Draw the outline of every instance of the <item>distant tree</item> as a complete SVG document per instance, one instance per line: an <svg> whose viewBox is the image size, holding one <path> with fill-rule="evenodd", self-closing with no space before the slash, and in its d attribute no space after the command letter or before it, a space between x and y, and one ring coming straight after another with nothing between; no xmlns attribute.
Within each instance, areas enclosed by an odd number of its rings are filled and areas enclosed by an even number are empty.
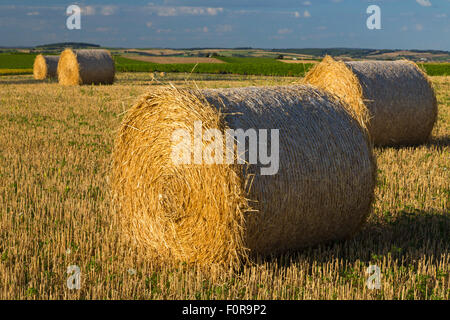
<svg viewBox="0 0 450 320"><path fill-rule="evenodd" d="M280 54L279 54L277 58L278 59L280 60L284 59L284 55Z"/></svg>

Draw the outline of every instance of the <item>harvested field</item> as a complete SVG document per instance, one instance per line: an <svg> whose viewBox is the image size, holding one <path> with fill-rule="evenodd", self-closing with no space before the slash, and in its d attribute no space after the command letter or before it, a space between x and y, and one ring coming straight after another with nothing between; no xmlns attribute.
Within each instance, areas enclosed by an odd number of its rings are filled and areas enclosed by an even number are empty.
<svg viewBox="0 0 450 320"><path fill-rule="evenodd" d="M151 83L147 73L119 74L112 86L66 86L33 80L32 75L2 76L0 82L0 299L292 299L421 299L450 300L450 201L450 77L432 77L439 106L438 119L430 142L416 147L375 149L378 167L375 206L367 224L355 239L325 244L271 258L257 260L254 265L248 264L237 272L218 270L205 270L180 264L161 267L142 258L120 239L121 230L114 227L108 184L108 175L113 142L124 113L140 94L147 92ZM200 87L267 85L285 84L291 78L234 76L230 75L191 75ZM68 265L78 265L81 270L81 290L69 291L66 286ZM374 264L381 268L381 290L369 290L366 286L368 266ZM181 75L168 73L164 78L183 86ZM183 85L195 87L193 82Z"/></svg>

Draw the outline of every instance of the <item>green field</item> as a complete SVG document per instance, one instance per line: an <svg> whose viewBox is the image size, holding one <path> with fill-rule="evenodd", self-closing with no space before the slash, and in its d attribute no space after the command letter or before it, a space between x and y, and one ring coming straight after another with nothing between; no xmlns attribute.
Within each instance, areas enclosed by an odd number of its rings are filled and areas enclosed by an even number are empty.
<svg viewBox="0 0 450 320"><path fill-rule="evenodd" d="M270 64L274 63L281 64L283 63L279 61L274 58L260 57L227 57L217 56L219 57L215 57L215 58L225 62L227 63L242 64L265 64L270 63Z"/></svg>
<svg viewBox="0 0 450 320"><path fill-rule="evenodd" d="M116 212L111 197L110 181L111 171L111 155L125 111L133 105L141 95L168 82L179 88L212 88L286 85L297 79L292 77L192 74L186 82L186 74L173 73L151 80L148 73L118 73L114 85L86 86L62 86L55 82L33 80L31 75L0 76L0 222L0 299L56 299L105 300L128 299L265 300L329 300L333 299L388 300L450 300L450 163L450 77L431 77L440 109L430 141L419 146L374 148L378 171L373 209L363 229L351 239L322 244L277 256L256 258L237 271L215 268L209 270L183 263L160 265L134 249L123 237L124 230L114 222ZM80 290L69 290L67 268L71 265L79 266L82 274ZM369 265L378 265L381 273L380 289L370 290L367 286Z"/></svg>
<svg viewBox="0 0 450 320"><path fill-rule="evenodd" d="M426 63L422 64L419 64L419 66L423 67L429 76L449 76L450 74L450 63Z"/></svg>
<svg viewBox="0 0 450 320"><path fill-rule="evenodd" d="M139 61L121 57L122 56L115 56L116 65L116 69L121 72L151 72L155 71L162 72L172 72L222 74L260 75L275 76L302 76L311 68L313 64L286 64L273 59L263 58L221 58L225 60L230 59L232 63L225 63L221 64L213 63L185 64L161 64ZM243 62L247 59L251 62Z"/></svg>
<svg viewBox="0 0 450 320"><path fill-rule="evenodd" d="M36 56L36 54L21 53L0 53L0 69L32 69L33 67L34 60Z"/></svg>
<svg viewBox="0 0 450 320"><path fill-rule="evenodd" d="M185 64L178 63L174 64L161 64L135 60L116 55L114 58L116 65L116 70L120 72L173 72L192 73L223 74L258 75L265 76L303 76L314 65L311 63L297 63L287 64L271 58L245 57L216 57L225 62L221 64L213 63ZM36 54L20 53L0 53L0 75L5 74L21 74L32 73L31 71ZM450 75L450 63L425 63L419 65L431 76L445 76ZM5 70L18 70L13 72Z"/></svg>

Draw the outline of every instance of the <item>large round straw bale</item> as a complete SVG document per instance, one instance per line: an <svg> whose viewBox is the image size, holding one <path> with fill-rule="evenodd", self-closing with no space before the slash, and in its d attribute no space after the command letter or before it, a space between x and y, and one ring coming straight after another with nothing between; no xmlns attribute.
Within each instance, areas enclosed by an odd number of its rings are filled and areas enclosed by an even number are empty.
<svg viewBox="0 0 450 320"><path fill-rule="evenodd" d="M248 258L250 253L269 255L352 236L362 225L370 211L374 191L376 166L367 132L348 112L343 104L331 95L311 86L284 86L205 90L200 91L167 87L157 88L144 95L127 113L120 128L114 148L111 179L114 202L125 233L152 257L190 263L206 264L237 265ZM207 164L194 159L190 164L176 164L172 157L174 131L184 128L192 138L199 120L204 134L209 129L219 129L225 137L230 137L229 129L268 129L268 155L274 142L269 129L279 129L279 171L272 175L261 175L261 169L267 165L256 163L239 164L235 162ZM199 144L204 153L212 143L205 138Z"/></svg>
<svg viewBox="0 0 450 320"><path fill-rule="evenodd" d="M115 73L115 68L114 61L109 51L101 49L89 49L77 50L67 49L62 52L58 66L58 79L60 84L67 85L96 84L113 84Z"/></svg>
<svg viewBox="0 0 450 320"><path fill-rule="evenodd" d="M33 67L33 73L34 79L43 80L49 78L56 78L57 74L57 68L58 64L59 56L52 56L40 54L36 56Z"/></svg>
<svg viewBox="0 0 450 320"><path fill-rule="evenodd" d="M422 143L428 140L437 117L437 102L433 88L426 74L413 62L405 60L395 61L362 61L342 62L336 61L328 55L324 60L313 68L305 77L303 82L318 86L338 96L352 106L357 115L364 120L368 128L371 138L376 145L393 145L416 144Z"/></svg>

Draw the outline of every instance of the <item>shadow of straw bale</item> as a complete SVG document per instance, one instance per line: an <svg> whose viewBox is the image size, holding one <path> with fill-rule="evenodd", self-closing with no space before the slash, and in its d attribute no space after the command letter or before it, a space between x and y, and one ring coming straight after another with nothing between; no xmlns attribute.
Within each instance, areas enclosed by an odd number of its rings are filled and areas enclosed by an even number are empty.
<svg viewBox="0 0 450 320"><path fill-rule="evenodd" d="M324 263L337 259L345 262L352 263L359 261L367 264L388 255L405 263L412 263L426 255L428 259L438 261L441 255L450 253L450 212L428 212L415 209L392 213L386 212L383 218L376 218L378 221L370 221L353 239L340 241L320 245L295 252L291 252L280 256L266 257L254 257L255 264L277 263L279 267L286 267L304 261Z"/></svg>
<svg viewBox="0 0 450 320"><path fill-rule="evenodd" d="M44 80L26 79L25 81L24 79L18 80L4 80L0 78L0 85L7 84L29 84L46 83L50 83L55 81Z"/></svg>
<svg viewBox="0 0 450 320"><path fill-rule="evenodd" d="M445 148L450 146L450 136L442 136L438 137L435 137L431 138L429 142L426 145L426 146L431 147L433 146L439 149Z"/></svg>
<svg viewBox="0 0 450 320"><path fill-rule="evenodd" d="M410 144L398 144L400 145L394 144L390 145L376 146L376 148L381 150L390 149L394 149L399 150L405 148L411 148L423 146L430 147L435 147L439 149L450 146L450 136L441 136L439 137L432 137L427 141L426 142L417 144L418 143Z"/></svg>

